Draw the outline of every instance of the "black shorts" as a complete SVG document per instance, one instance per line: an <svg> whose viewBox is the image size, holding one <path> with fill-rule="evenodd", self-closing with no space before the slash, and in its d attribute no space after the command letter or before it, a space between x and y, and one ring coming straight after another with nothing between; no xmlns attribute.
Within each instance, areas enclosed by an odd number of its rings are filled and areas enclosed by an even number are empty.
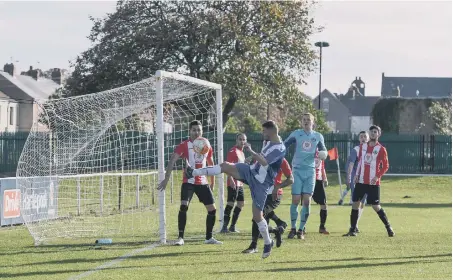
<svg viewBox="0 0 453 280"><path fill-rule="evenodd" d="M359 183L355 183L355 188L353 194L353 200L354 202L361 201L366 193L367 196L367 204L374 205L379 205L380 203L380 186L378 185L372 185Z"/></svg>
<svg viewBox="0 0 453 280"><path fill-rule="evenodd" d="M196 194L200 202L204 204L205 205L209 205L214 204L214 197L209 185L197 185L189 183L183 183L181 187L181 201L188 201L190 202L192 198L194 193Z"/></svg>
<svg viewBox="0 0 453 280"><path fill-rule="evenodd" d="M269 213L276 209L280 204L281 201L279 196L277 199L278 200L273 200L273 198L272 194L268 194L270 195L267 195L264 208L263 211L263 215L265 216Z"/></svg>
<svg viewBox="0 0 453 280"><path fill-rule="evenodd" d="M233 187L228 186L227 189L227 202L233 202L233 203L237 201L244 201L244 194L243 187L239 187L235 189L231 188Z"/></svg>
<svg viewBox="0 0 453 280"><path fill-rule="evenodd" d="M314 202L320 205L325 205L326 203L326 194L324 189L323 182L322 180L316 180L314 192L312 196Z"/></svg>

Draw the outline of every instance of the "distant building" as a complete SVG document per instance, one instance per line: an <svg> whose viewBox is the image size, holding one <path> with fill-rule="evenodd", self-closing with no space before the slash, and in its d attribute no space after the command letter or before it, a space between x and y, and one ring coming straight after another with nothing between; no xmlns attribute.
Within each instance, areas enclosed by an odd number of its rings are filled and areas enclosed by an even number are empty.
<svg viewBox="0 0 453 280"><path fill-rule="evenodd" d="M327 123L333 132L346 132L357 133L363 130L368 130L371 123L371 117L370 115L373 107L379 98L378 96L365 96L366 85L364 81L362 81L361 77L356 77L354 81L352 81L346 94L340 94L332 93L326 89L321 94L321 109L324 111ZM316 97L312 103L318 108L318 97Z"/></svg>
<svg viewBox="0 0 453 280"><path fill-rule="evenodd" d="M332 93L326 89L321 93L321 108L324 112L327 123L333 132L340 132L357 133L363 130L367 130L372 122L371 114L374 106L380 98L392 97L399 96L403 98L439 98L452 97L452 78L430 78L408 77L386 77L382 72L382 77L381 96L366 96L366 84L360 77L356 77L350 85L346 94L342 94ZM314 107L318 109L319 95L313 101Z"/></svg>
<svg viewBox="0 0 453 280"><path fill-rule="evenodd" d="M6 132L29 131L35 121L37 121L39 116L39 109L35 101L38 100L43 101L48 100L51 95L60 87L62 75L55 74L55 79L48 79L43 77L41 71L37 69L30 68L29 70L18 75L13 63L5 64L2 71L0 71L0 132Z"/></svg>
<svg viewBox="0 0 453 280"><path fill-rule="evenodd" d="M382 74L381 96L384 97L399 97L398 96L406 98L439 98L452 97L452 78L444 77L386 77L383 72Z"/></svg>

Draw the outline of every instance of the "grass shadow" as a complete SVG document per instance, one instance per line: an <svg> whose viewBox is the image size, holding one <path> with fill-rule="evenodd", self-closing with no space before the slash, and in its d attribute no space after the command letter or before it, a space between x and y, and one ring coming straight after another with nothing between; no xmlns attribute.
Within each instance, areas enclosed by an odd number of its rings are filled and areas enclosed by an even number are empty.
<svg viewBox="0 0 453 280"><path fill-rule="evenodd" d="M452 208L452 203L382 203L383 208L384 207L403 208Z"/></svg>
<svg viewBox="0 0 453 280"><path fill-rule="evenodd" d="M302 267L282 268L264 269L259 272L294 272L313 271L317 271L337 269L350 269L370 267L388 266L395 265L406 265L411 264L430 263L451 262L451 260L427 260L423 261L418 259L417 260L401 261L397 261L381 263L362 263L346 264L332 265L313 267ZM224 271L216 273L221 274L229 273L236 274L247 273L251 273L258 272L255 270L248 270L246 271ZM356 259L341 260L344 261L355 261L372 260L374 259L362 258L354 258ZM323 262L330 261L330 260L323 260ZM302 262L298 261L296 263L300 264ZM333 261L339 261L337 260L331 260Z"/></svg>

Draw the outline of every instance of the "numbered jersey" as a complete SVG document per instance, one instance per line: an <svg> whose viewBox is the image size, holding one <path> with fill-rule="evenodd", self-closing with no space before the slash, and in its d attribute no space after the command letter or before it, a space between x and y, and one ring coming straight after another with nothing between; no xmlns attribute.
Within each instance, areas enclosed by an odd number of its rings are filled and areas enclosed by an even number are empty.
<svg viewBox="0 0 453 280"><path fill-rule="evenodd" d="M208 158L212 158L213 154L212 146L207 154L200 154L195 152L193 148L193 142L189 139L188 139L177 146L174 152L178 154L182 158L186 160L186 164L196 169L206 167L206 163ZM189 183L197 185L204 185L208 184L208 180L207 180L206 176L196 176L188 180L183 174L183 183Z"/></svg>

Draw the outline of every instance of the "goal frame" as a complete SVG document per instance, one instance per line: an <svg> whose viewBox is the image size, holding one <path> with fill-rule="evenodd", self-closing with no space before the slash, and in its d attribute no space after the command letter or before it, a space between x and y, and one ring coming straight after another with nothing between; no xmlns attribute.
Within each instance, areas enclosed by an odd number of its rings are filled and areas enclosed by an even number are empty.
<svg viewBox="0 0 453 280"><path fill-rule="evenodd" d="M224 151L223 146L223 131L222 98L222 86L218 84L171 72L160 70L155 72L156 106L156 127L157 145L158 167L158 182L164 181L165 175L165 158L164 149L165 145L164 140L164 112L163 108L164 102L163 94L164 82L163 78L169 78L211 88L216 91L216 105L217 151L217 162L219 163L223 162L223 155ZM158 191L159 211L159 239L161 244L166 244L167 240L166 219L166 195L165 190ZM220 229L223 225L224 201L224 178L223 174L218 174L216 178L218 190L218 194Z"/></svg>

